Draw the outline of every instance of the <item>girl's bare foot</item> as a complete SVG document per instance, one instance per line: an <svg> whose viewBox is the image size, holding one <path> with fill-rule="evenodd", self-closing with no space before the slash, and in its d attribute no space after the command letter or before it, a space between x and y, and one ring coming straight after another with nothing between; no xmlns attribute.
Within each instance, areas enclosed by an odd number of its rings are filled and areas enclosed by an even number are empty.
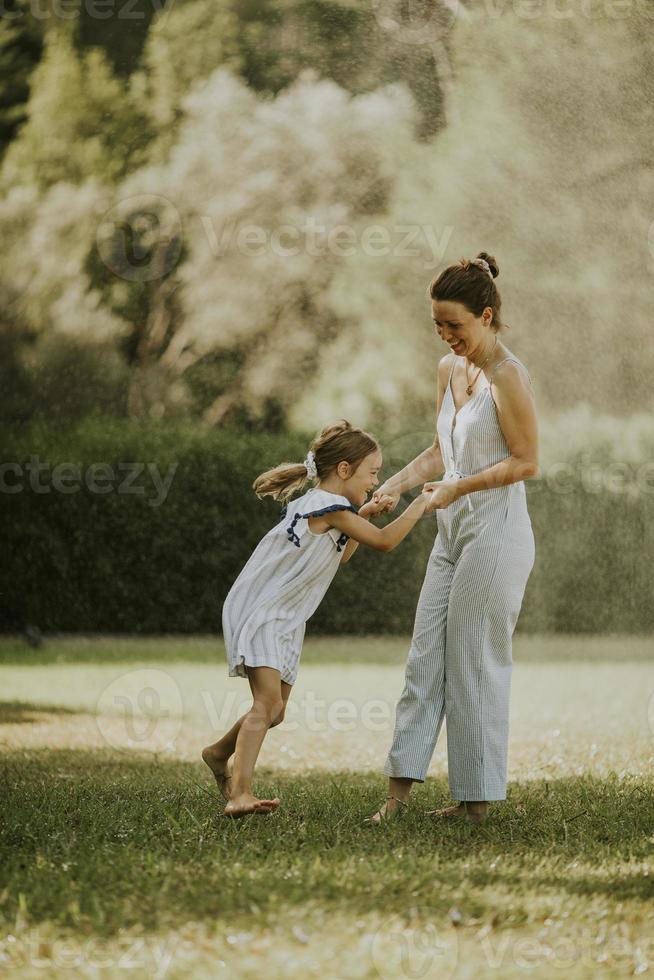
<svg viewBox="0 0 654 980"><path fill-rule="evenodd" d="M470 823L482 823L487 819L488 813L488 803L485 801L462 801L458 805L445 808L426 811L424 815L434 818L439 818L459 820L463 820Z"/></svg>
<svg viewBox="0 0 654 980"><path fill-rule="evenodd" d="M406 802L393 796L389 796L384 804L373 816L366 818L366 822L375 824L379 824L394 817L394 815L399 816L408 805Z"/></svg>
<svg viewBox="0 0 654 980"><path fill-rule="evenodd" d="M212 771L222 797L228 802L230 798L230 784L232 777L227 768L229 760L221 756L216 753L211 745L202 750L202 758Z"/></svg>
<svg viewBox="0 0 654 980"><path fill-rule="evenodd" d="M277 798L265 800L259 799L249 793L245 793L231 797L223 811L225 816L235 818L239 818L254 813L261 815L273 812L280 805L280 800Z"/></svg>

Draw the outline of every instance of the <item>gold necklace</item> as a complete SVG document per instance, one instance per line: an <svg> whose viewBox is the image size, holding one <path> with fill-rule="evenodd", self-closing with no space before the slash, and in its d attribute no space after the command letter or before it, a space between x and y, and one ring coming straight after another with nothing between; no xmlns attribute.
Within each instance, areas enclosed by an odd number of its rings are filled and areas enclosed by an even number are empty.
<svg viewBox="0 0 654 980"><path fill-rule="evenodd" d="M480 366L476 375L472 382L469 382L466 391L468 396L471 396L475 384L483 368L488 361L492 355L495 349L497 342L497 336L495 336L494 344L492 349L488 356ZM468 363L466 359L466 377L468 381Z"/></svg>

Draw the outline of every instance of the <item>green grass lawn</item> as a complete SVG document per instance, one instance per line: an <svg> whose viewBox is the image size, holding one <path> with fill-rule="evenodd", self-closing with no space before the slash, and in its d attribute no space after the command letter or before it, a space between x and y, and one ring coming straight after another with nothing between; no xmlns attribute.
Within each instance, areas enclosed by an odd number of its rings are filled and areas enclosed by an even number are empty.
<svg viewBox="0 0 654 980"><path fill-rule="evenodd" d="M427 783L417 789L404 819L378 828L363 822L382 800L386 788L380 772L392 732L392 704L401 691L405 639L315 639L309 642L296 688L296 715L269 734L256 787L283 799L276 814L233 822L222 818L214 784L197 754L246 702L247 682L226 678L222 649L213 639L60 639L33 652L11 638L0 641L0 742L2 773L0 840L0 967L15 976L290 977L472 977L633 976L654 969L654 752L651 705L654 673L646 639L515 637L509 792L482 827L433 824L422 811L448 801L445 731L441 735ZM331 711L339 701L351 710Z"/></svg>
<svg viewBox="0 0 654 980"><path fill-rule="evenodd" d="M93 636L61 635L46 638L41 649L31 649L20 636L0 637L0 664L98 663L153 662L161 664L183 662L223 666L225 659L224 647L220 636L160 637L109 636L97 637ZM532 662L548 662L552 660L623 660L652 662L654 658L654 637L634 635L530 635L516 634L513 641L515 661ZM302 654L302 663L348 663L397 664L404 663L408 650L408 638L400 636L337 637L307 636Z"/></svg>

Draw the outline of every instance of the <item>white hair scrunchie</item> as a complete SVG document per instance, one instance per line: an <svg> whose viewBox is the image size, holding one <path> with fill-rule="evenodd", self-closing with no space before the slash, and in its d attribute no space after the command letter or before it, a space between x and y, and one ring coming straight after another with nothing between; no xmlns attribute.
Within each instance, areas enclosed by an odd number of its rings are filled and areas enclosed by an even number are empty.
<svg viewBox="0 0 654 980"><path fill-rule="evenodd" d="M484 270L490 277L492 281L494 278L488 262L482 258L478 258L471 260L471 264L473 264Z"/></svg>
<svg viewBox="0 0 654 980"><path fill-rule="evenodd" d="M304 464L307 470L307 476L312 479L317 477L318 474L317 469L315 462L315 457L314 452L310 450L307 454Z"/></svg>

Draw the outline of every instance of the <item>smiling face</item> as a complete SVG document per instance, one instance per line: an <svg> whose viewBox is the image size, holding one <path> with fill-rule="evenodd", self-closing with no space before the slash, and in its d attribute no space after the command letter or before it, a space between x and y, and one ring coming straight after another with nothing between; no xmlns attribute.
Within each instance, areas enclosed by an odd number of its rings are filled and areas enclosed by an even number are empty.
<svg viewBox="0 0 654 980"><path fill-rule="evenodd" d="M344 478L344 494L355 506L362 506L366 501L369 493L379 484L378 475L382 465L382 454L380 450L376 450L365 457L352 474ZM350 465L341 463L338 468Z"/></svg>
<svg viewBox="0 0 654 980"><path fill-rule="evenodd" d="M488 307L484 309L481 316L477 317L461 303L452 301L440 301L433 299L432 304L432 317L437 333L457 355L470 357L484 348L488 341L490 326L492 319L492 309Z"/></svg>

